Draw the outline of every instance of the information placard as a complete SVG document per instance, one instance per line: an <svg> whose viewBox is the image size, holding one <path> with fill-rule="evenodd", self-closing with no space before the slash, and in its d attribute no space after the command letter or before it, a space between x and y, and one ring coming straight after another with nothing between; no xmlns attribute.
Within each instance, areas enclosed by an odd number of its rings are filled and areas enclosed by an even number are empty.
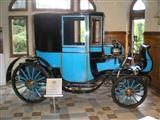
<svg viewBox="0 0 160 120"><path fill-rule="evenodd" d="M56 97L57 96L58 97L63 96L62 93L62 78L48 78L47 80L46 93L45 97L53 96Z"/></svg>

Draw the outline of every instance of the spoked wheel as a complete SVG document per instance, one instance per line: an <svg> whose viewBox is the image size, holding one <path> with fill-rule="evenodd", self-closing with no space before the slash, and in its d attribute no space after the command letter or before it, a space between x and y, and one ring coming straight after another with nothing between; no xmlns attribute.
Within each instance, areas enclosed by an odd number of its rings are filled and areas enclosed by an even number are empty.
<svg viewBox="0 0 160 120"><path fill-rule="evenodd" d="M48 76L48 74L45 70L44 68L39 65L35 63L27 62L29 63L22 63L17 67L13 73L12 80L12 85L15 92L18 97L22 100L27 103L37 103L42 102L45 98L42 96L45 94L46 90L46 80Z"/></svg>
<svg viewBox="0 0 160 120"><path fill-rule="evenodd" d="M111 90L112 96L112 97L115 103L122 107L128 108L132 108L136 107L142 103L145 99L147 95L147 87L146 83L142 80L142 77L138 76L123 76L125 77L120 77L115 83L112 87L112 92Z"/></svg>

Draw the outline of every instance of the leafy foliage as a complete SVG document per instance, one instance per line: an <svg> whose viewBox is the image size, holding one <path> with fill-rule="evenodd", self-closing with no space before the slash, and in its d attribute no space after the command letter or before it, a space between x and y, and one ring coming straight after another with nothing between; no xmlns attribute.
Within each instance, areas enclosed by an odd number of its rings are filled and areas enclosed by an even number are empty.
<svg viewBox="0 0 160 120"><path fill-rule="evenodd" d="M137 53L139 52L140 47L144 42L144 35L143 37L144 29L144 22L146 21L142 20L134 20L134 52Z"/></svg>
<svg viewBox="0 0 160 120"><path fill-rule="evenodd" d="M85 36L84 38L85 32L85 25L84 21L81 21L80 32L80 42L83 43L85 42Z"/></svg>
<svg viewBox="0 0 160 120"><path fill-rule="evenodd" d="M26 25L26 20L24 19L13 19L12 22L12 30L13 46L13 50L14 54L26 54L27 52L27 40Z"/></svg>

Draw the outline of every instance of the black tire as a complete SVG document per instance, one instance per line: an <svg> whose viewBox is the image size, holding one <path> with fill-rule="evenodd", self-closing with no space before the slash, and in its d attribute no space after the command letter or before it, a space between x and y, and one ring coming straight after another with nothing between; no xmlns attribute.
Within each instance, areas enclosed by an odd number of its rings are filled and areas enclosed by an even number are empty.
<svg viewBox="0 0 160 120"><path fill-rule="evenodd" d="M9 82L11 79L12 74L12 70L15 64L20 58L18 58L16 59L10 63L10 64L7 69L6 76L6 82Z"/></svg>
<svg viewBox="0 0 160 120"><path fill-rule="evenodd" d="M12 86L15 93L20 99L27 103L39 103L46 99L45 98L43 95L44 95L46 91L46 80L49 76L45 69L41 66L35 63L31 62L26 62L28 63L22 63L17 67L13 73L12 78Z"/></svg>
<svg viewBox="0 0 160 120"><path fill-rule="evenodd" d="M147 85L145 81L143 80L142 76L125 76L121 77L113 84L111 92L112 96L114 102L121 107L128 108L134 108L141 104L145 99L147 95Z"/></svg>

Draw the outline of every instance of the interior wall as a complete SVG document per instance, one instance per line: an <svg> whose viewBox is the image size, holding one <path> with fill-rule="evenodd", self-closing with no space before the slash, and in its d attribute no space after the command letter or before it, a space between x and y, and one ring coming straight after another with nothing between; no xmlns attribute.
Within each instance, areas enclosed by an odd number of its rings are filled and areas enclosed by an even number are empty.
<svg viewBox="0 0 160 120"><path fill-rule="evenodd" d="M6 83L5 74L6 74L6 70L8 66L10 60L9 55L9 41L8 37L9 39L8 33L9 35L8 28L8 6L9 0L0 0L0 28L1 26L3 31L2 33L3 39L2 37L3 41L3 53L4 54L0 55L0 72L1 70L0 76L1 80L0 78L0 86L3 85L7 84Z"/></svg>
<svg viewBox="0 0 160 120"><path fill-rule="evenodd" d="M110 0L95 0L96 8L97 6L97 11L100 11L105 13L105 31L126 31L127 27L128 29L129 21L129 10L131 3L131 1L129 0L120 0L116 1Z"/></svg>
<svg viewBox="0 0 160 120"><path fill-rule="evenodd" d="M132 3L132 0L120 0L116 1L110 0L94 0L95 3L97 7L97 11L101 11L105 13L105 31L124 31L128 30L129 19L129 15L130 7ZM146 8L145 18L146 20L145 27L145 31L160 31L160 25L156 24L158 23L158 19L155 18L156 13L157 15L158 9L158 0L144 0L144 1Z"/></svg>
<svg viewBox="0 0 160 120"><path fill-rule="evenodd" d="M0 7L1 9L0 14L1 22L0 26L2 27L3 31L3 36L2 34L3 38L3 44L4 48L5 62L6 62L5 67L6 68L9 62L9 31L8 27L9 29L8 22L8 5L10 1L11 0L0 0L0 4L1 2Z"/></svg>
<svg viewBox="0 0 160 120"><path fill-rule="evenodd" d="M145 0L146 10L145 16L146 18L145 31L160 31L160 25L158 25L158 20L155 16L159 13L160 16L160 9L158 7L158 0Z"/></svg>
<svg viewBox="0 0 160 120"><path fill-rule="evenodd" d="M1 14L2 9L1 5L2 7L2 0L0 0L0 27L2 27L2 14L1 16L2 12Z"/></svg>
<svg viewBox="0 0 160 120"><path fill-rule="evenodd" d="M4 54L0 54L0 86L6 85L5 74L4 67L5 69L4 62Z"/></svg>
<svg viewBox="0 0 160 120"><path fill-rule="evenodd" d="M0 86L5 85L6 84L5 77L5 73L4 68L5 70L4 64L5 66L4 60L3 47L3 42L2 33L2 29L0 26Z"/></svg>

